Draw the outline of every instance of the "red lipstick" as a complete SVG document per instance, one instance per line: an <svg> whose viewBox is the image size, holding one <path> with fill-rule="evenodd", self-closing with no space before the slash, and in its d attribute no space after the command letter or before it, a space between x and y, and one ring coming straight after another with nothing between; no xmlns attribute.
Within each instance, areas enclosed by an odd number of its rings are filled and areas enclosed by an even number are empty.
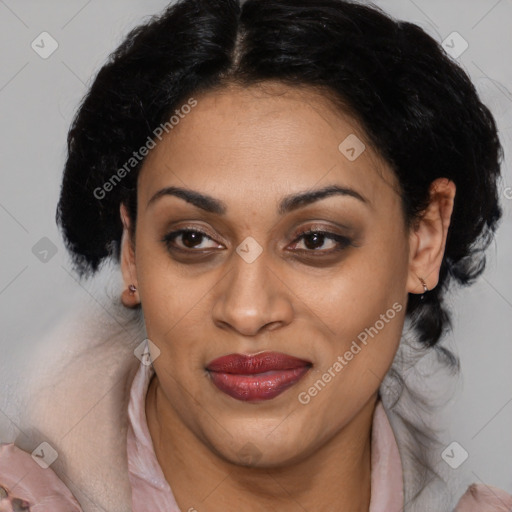
<svg viewBox="0 0 512 512"><path fill-rule="evenodd" d="M213 360L206 366L213 383L219 390L238 400L247 401L269 400L277 396L298 382L312 366L311 362L277 352L265 352L255 355L231 354Z"/></svg>

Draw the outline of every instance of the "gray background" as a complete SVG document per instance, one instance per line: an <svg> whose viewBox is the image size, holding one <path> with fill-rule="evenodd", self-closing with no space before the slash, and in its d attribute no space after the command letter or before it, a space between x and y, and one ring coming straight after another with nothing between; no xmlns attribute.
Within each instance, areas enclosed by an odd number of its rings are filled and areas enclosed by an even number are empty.
<svg viewBox="0 0 512 512"><path fill-rule="evenodd" d="M7 390L13 381L10 377L23 374L25 363L37 349L41 355L39 342L65 315L72 297L85 297L102 302L104 298L92 282L77 283L69 271L69 261L55 225L54 217L65 153L66 134L75 109L98 69L132 27L168 4L163 0L56 1L0 0L0 122L1 126L0 221L2 240L0 275L0 310L2 314L2 330L0 342L0 389ZM501 189L505 218L489 254L487 270L473 287L453 294L450 299L454 312L454 329L446 340L460 357L462 369L453 399L448 402L445 415L446 432L442 435L446 445L456 440L469 454L469 458L453 473L464 482L486 482L512 492L512 268L512 239L511 235L512 183L510 164L512 141L512 30L512 0L482 0L474 1L381 0L375 3L392 15L417 23L440 42L455 30L470 44L458 60L471 76L485 102L496 116L507 158L503 166L504 177ZM60 46L48 59L42 59L31 47L31 42L43 31L48 31ZM41 262L31 249L45 236L56 246L57 253L46 262ZM12 425L5 410L0 415L0 434Z"/></svg>

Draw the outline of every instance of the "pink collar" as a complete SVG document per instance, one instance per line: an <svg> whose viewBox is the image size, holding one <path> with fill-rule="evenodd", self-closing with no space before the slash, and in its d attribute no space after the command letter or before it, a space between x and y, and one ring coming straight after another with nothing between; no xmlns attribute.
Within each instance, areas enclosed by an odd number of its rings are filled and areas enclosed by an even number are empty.
<svg viewBox="0 0 512 512"><path fill-rule="evenodd" d="M165 510L169 512L180 512L170 488L157 461L145 418L145 397L154 369L141 364L132 383L128 411L128 435L127 444L129 477L132 488L133 512L142 512L148 510ZM70 491L50 468L42 469L31 455L13 444L0 444L0 485L14 491L14 496L34 504L33 512L82 510ZM402 466L395 437L382 403L378 402L375 409L372 426L371 481L371 500L369 512L400 512L403 508ZM512 512L512 496L502 489L479 483L470 485L455 507L454 512Z"/></svg>
<svg viewBox="0 0 512 512"><path fill-rule="evenodd" d="M163 474L155 455L145 416L145 398L154 369L141 363L132 385L128 410L128 432L127 443L129 476L132 489L133 511L140 512L147 510L165 510L169 512L180 512L172 491ZM399 511L403 506L403 489L401 460L395 438L382 403L378 401L375 409L372 426L371 455L371 500L369 512L382 512Z"/></svg>

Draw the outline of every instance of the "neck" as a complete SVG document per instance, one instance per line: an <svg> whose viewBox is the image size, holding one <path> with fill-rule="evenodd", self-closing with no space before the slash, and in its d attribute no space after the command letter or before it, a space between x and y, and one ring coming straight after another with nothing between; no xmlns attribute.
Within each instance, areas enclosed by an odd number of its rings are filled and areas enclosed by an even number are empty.
<svg viewBox="0 0 512 512"><path fill-rule="evenodd" d="M235 464L222 458L207 446L181 422L161 391L156 375L150 383L146 400L146 417L158 462L181 510L217 512L231 510L236 502L236 508L249 512L268 510L278 510L282 512L348 510L356 512L368 512L371 493L371 425L378 394L373 395L356 416L335 435L307 457L291 465L275 467L248 467Z"/></svg>

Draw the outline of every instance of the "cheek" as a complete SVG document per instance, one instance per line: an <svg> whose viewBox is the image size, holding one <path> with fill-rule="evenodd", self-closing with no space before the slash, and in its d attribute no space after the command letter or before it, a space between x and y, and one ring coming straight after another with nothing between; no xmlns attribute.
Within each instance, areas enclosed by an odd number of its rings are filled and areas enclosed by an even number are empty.
<svg viewBox="0 0 512 512"><path fill-rule="evenodd" d="M203 352L198 349L200 345L204 346L209 344L205 337L205 323L211 316L210 292L221 277L214 277L211 271L206 278L196 275L192 277L187 273L181 272L179 266L172 263L164 251L155 247L154 241L152 249L149 243L142 239L137 252L137 280L148 338L159 347L161 354L158 363L171 370L176 367L181 373L203 368L204 361L199 359Z"/></svg>
<svg viewBox="0 0 512 512"><path fill-rule="evenodd" d="M331 274L322 278L312 279L304 275L301 287L309 292L302 297L329 329L330 335L343 340L355 337L366 329L372 326L396 303L400 304L404 311L407 298L406 286L408 271L408 249L406 239L399 237L386 242L384 235L353 249L352 254ZM395 318L396 310L389 313ZM400 326L394 333L400 332Z"/></svg>
<svg viewBox="0 0 512 512"><path fill-rule="evenodd" d="M405 304L401 293L396 293L396 301L383 286L361 292L362 285L360 281L355 288L348 286L339 292L337 309L331 308L332 318L329 322L330 332L317 352L319 364L314 367L308 380L297 389L295 398L300 406L300 416L307 419L304 423L302 433L303 439L315 440L320 435L328 438L345 425L367 402L378 390L382 380L391 365L399 345L405 314Z"/></svg>
<svg viewBox="0 0 512 512"><path fill-rule="evenodd" d="M326 341L317 352L320 362L315 369L313 380L328 381L328 394L333 400L357 398L357 402L375 392L392 362L400 341L405 315L407 297L406 284L408 269L408 249L406 240L397 236L391 243L383 237L356 249L353 257L347 259L337 272L322 282L320 287L314 288L306 305L318 316L317 324L324 334ZM317 393L323 391L322 382L318 382Z"/></svg>
<svg viewBox="0 0 512 512"><path fill-rule="evenodd" d="M141 234L137 240L136 251L136 262L138 287L147 328L155 331L162 333L173 328L180 318L184 316L187 311L193 309L194 301L194 293L191 286L198 284L196 280L188 286L185 285L185 280L177 271L178 267L172 263L169 257L163 248L163 243L151 239L150 234Z"/></svg>

